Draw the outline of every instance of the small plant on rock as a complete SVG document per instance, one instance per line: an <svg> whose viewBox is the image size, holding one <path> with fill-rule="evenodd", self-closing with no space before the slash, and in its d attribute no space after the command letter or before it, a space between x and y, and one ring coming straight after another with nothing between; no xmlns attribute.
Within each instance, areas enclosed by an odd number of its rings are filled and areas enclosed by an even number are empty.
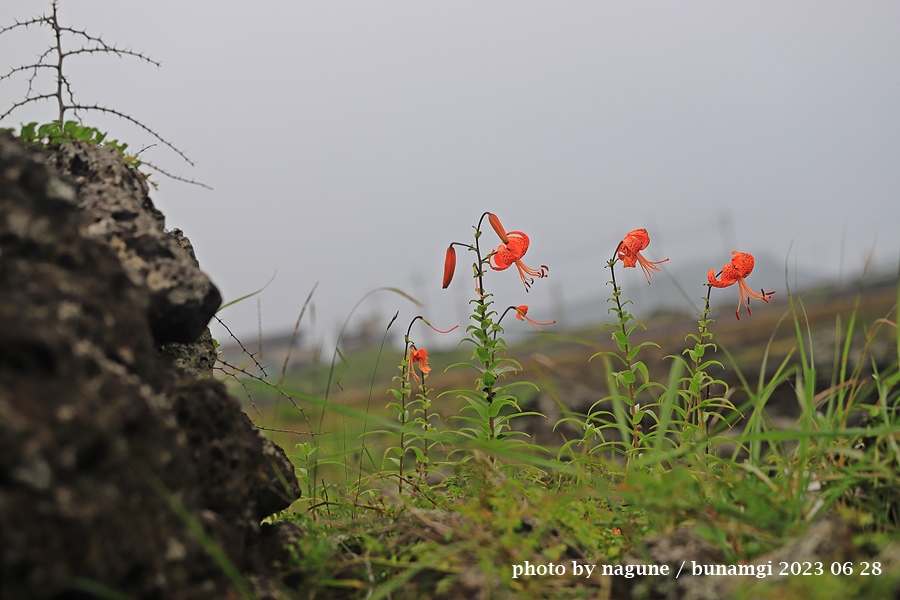
<svg viewBox="0 0 900 600"><path fill-rule="evenodd" d="M27 78L27 90L24 98L14 103L0 114L0 123L21 107L46 101L55 103L57 112L55 120L44 124L34 122L21 126L18 136L27 144L50 145L68 141L79 141L112 146L124 156L131 166L138 167L141 163L170 178L206 187L202 184L173 175L146 161L139 161L136 155L125 154L126 145L114 140L107 140L106 135L95 128L83 125L81 114L90 112L111 115L124 120L146 131L162 144L168 147L193 167L193 162L178 148L144 123L126 112L95 103L84 103L76 100L72 83L64 68L67 59L83 55L112 55L120 58L131 57L158 67L160 63L143 53L108 43L101 38L60 22L58 0L52 0L48 13L1 27L0 36L21 28L40 27L49 28L53 34L53 43L31 63L10 67L8 72L0 76L0 84L22 76ZM74 115L75 120L66 120L68 114ZM67 44L68 39L75 41L72 45ZM45 80L51 83L45 87Z"/></svg>

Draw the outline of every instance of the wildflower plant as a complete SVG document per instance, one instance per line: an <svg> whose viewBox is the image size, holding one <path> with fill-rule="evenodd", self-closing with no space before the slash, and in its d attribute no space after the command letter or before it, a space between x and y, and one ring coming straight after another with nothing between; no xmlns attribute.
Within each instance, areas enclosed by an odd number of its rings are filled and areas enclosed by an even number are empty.
<svg viewBox="0 0 900 600"><path fill-rule="evenodd" d="M497 311L493 309L492 295L486 291L484 281L488 267L495 271L502 271L515 265L526 290L538 279L546 277L549 270L544 264L536 270L524 264L523 258L530 245L529 237L521 231L506 231L496 214L484 212L475 227L473 244L454 242L448 248L445 260L443 287L448 287L454 275L456 264L456 247L462 247L476 255L472 266L475 283L475 298L470 301L473 311L466 331L468 335L461 341L472 343L474 363L457 363L449 367L471 368L477 372L474 390L454 390L447 392L464 398L467 404L463 409L468 413L453 416L467 424L457 432L464 437L490 441L504 439L521 432L511 432L510 422L513 418L538 413L522 412L517 399L510 391L516 386L529 386L537 389L533 383L522 381L502 384L501 380L509 374L520 372L522 368L518 362L504 356L508 345L500 335L503 331ZM500 240L499 245L485 255L482 249L482 225L486 219ZM527 307L510 307L521 320L526 318ZM551 324L526 319L532 326Z"/></svg>
<svg viewBox="0 0 900 600"><path fill-rule="evenodd" d="M821 389L822 370L813 358L813 329L801 299L787 290L797 339L773 374L766 368L775 333L764 352L757 386L751 385L731 358L750 408L743 427L728 438L732 456L723 453L715 423L730 425L742 416L731 400L733 391L712 373L725 367L714 356L728 349L714 342L710 305L712 288L738 287L737 320L753 299L768 303L775 292L753 291L747 283L756 262L751 254L734 251L729 264L707 273L704 307L681 355L673 356L667 383L653 382L644 349L658 344L637 339L638 327L614 268L640 268L648 283L668 259L652 261L643 256L651 240L646 228L625 234L610 260L609 332L616 348L591 355L603 363L608 392L582 415L573 415L558 398L564 419L582 427L582 437L564 442L556 457L515 435L511 420L525 415L514 392L533 383L509 380L523 368L508 356L502 320L514 318L540 331L552 324L524 304L497 310L485 283L487 274L515 269L526 291L549 270L524 263L532 241L523 231L506 231L496 214L481 214L472 243L453 242L446 250L442 287L449 287L457 269L457 249L471 251L475 294L464 341L472 343L472 361L450 366L475 370L474 388L448 391L466 403L453 422L441 422L434 405L429 350L415 342L413 327L423 316L410 321L390 404L391 420L328 400L335 364L333 359L323 397L288 390L254 375L245 386L289 399L297 410L301 400L321 410L318 431L299 432L259 427L270 432L312 435L311 441L298 444L293 457L308 509L293 507L268 519L300 522L305 533L288 547L293 559L281 583L304 587L297 594L322 597L461 596L537 598L598 596L597 578L562 579L509 577L510 563L558 561L575 554L589 563L615 561L638 546L642 537L691 526L724 552L724 561L750 563L825 512L838 513L854 526L854 563L831 563L831 577L791 578L791 590L775 590L799 597L887 597L895 595L900 579L897 568L854 579L846 566L859 568L900 525L900 306L866 324L858 296L845 329L838 317L832 380ZM127 147L66 116L89 112L113 114L142 127L124 113L76 102L62 69L63 59L81 54L108 54L154 61L59 24L55 0L48 15L0 28L0 34L29 26L51 27L58 41L36 60L0 76L0 84L21 74L29 78L29 95L0 115L1 120L23 105L56 100L60 115L51 123L22 125L20 137L32 146L74 140L111 145L124 154ZM391 484L362 490L363 444L355 495L346 464L356 450L347 447L346 418L371 424L388 440L379 465L371 458L371 480ZM789 387L801 411L794 428L775 428L765 406L779 386ZM326 450L339 434L321 430L326 415L341 418L344 447L332 455ZM243 596L253 596L232 565L217 559ZM487 454L471 453L452 464L445 456L474 447L487 448ZM42 73L52 74L57 90L38 91ZM209 536L198 536L211 556L224 555ZM86 42L82 49L63 47L60 33ZM424 499L440 511L408 511ZM627 459L623 470L609 464L608 453ZM174 499L168 503L180 517L188 513ZM441 485L429 486L436 473L447 476ZM500 241L482 247L484 232ZM190 528L204 533L188 514ZM439 469L449 465L457 467L451 475Z"/></svg>
<svg viewBox="0 0 900 600"><path fill-rule="evenodd" d="M702 437L706 435L706 422L705 411L711 407L709 400L712 386L720 384L727 393L727 384L723 381L714 378L707 372L711 367L724 368L721 362L707 357L717 351L717 346L712 342L713 336L708 327L715 321L709 317L711 311L710 306L711 286L707 285L704 308L698 319L698 333L687 334L686 341L693 342L693 346L684 350L681 357L670 357L683 362L688 375L682 379L684 405L683 414L685 426L683 439L687 438L692 430L699 431ZM684 361L683 355L688 355L690 361ZM735 408L729 404L728 408Z"/></svg>
<svg viewBox="0 0 900 600"><path fill-rule="evenodd" d="M390 420L367 414L359 417L376 423L390 444L368 481L391 482L354 494L322 481L323 496L309 498L310 509L279 517L301 523L308 535L294 545L296 568L304 574L303 584L329 596L352 588L354 597L387 597L415 582L415 595L437 596L458 588L466 595L532 598L559 597L558 578L509 578L510 564L557 562L574 551L587 563L618 562L625 553L634 553L646 536L689 527L722 551L722 563L766 562L764 554L782 545L824 511L838 513L871 534L857 548L875 566L878 536L895 532L898 524L900 377L895 353L885 365L866 356L892 332L891 343L900 348L893 312L866 327L861 356L853 366L851 345L859 343L856 306L845 335L836 335L835 372L831 385L820 391L809 335L801 334L801 320L810 320L799 297L790 304L798 339L772 376L766 366L775 333L766 348L756 390L733 364L749 400L737 410L717 370L725 367L715 358L728 350L713 336L710 303L712 288L737 285L748 314L750 300L769 300L774 292L749 292L752 256L737 252L729 265L705 279L704 307L686 348L671 356L668 379L663 381L645 349L658 344L636 338L640 324L630 312L614 267L640 268L649 283L662 262L643 257L651 239L645 229L626 234L605 266L610 267L609 313L615 317L605 328L616 346L590 357L602 360L608 392L582 415L574 414L555 393L553 380L540 374L543 389L558 402L563 419L582 426L584 433L552 453L511 431L512 419L523 415L513 386L535 386L510 380L523 366L506 356L503 321L515 318L541 332L554 322L536 320L541 312L525 304L497 309L486 279L515 265L526 290L548 272L525 265L530 241L523 232L506 232L495 215L485 212L476 226L472 244L453 242L446 252L442 285L448 287L456 274L458 249L470 251L475 293L464 342L472 342L472 360L450 366L476 372L474 388L447 392L463 399L463 410L443 422L436 416L430 351L416 342L411 321L394 387ZM766 412L766 402L782 384L802 408L794 428L776 428ZM312 467L319 438L300 446L299 474L306 488L316 485ZM588 577L566 580L565 597L596 597L595 582ZM844 597L886 597L889 584ZM478 572L478 590L468 590L460 573ZM803 590L803 597L821 597L821 586ZM727 438L719 432L742 418L742 427L734 427ZM353 416L353 407L328 407ZM852 581L843 570L843 577L815 581ZM485 247L483 234L500 241ZM855 427L862 412L869 420Z"/></svg>
<svg viewBox="0 0 900 600"><path fill-rule="evenodd" d="M716 360L707 359L707 353L716 352L717 348L712 342L713 336L708 326L715 321L709 318L711 291L713 287L722 288L737 284L740 292L739 303L735 315L738 320L741 306L745 304L748 314L752 316L750 309L750 298L760 299L768 303L770 297L775 293L762 290L760 294L752 292L744 279L752 272L755 261L753 256L748 253L733 251L732 261L724 266L718 274L711 268L707 275L707 292L703 311L698 322L699 330L698 334L689 334L686 339L693 342L694 346L685 350L683 354L687 354L691 360L685 366L689 375L683 380L686 385L685 404L686 432L693 428L703 439L709 435L709 419L714 412L729 411L737 411L736 407L727 399L728 386L725 382L714 378L709 374L708 369L712 367L724 370L722 363ZM717 385L723 388L724 392L721 397L712 397L711 390Z"/></svg>
<svg viewBox="0 0 900 600"><path fill-rule="evenodd" d="M392 466L397 478L398 492L402 494L404 482L412 482L404 471L404 464L407 454L411 452L415 455L415 471L420 482L424 484L428 474L434 469L429 456L430 451L438 442L434 440L435 426L430 422L440 416L433 412L428 412L431 407L426 380L431 368L428 362L428 353L424 347L420 348L411 340L412 327L417 321L421 321L437 333L448 333L458 327L443 331L437 329L419 314L411 321L405 336L404 357L399 367L400 375L394 377L394 381L398 384L398 388L389 390L396 400L387 406L395 410L400 426L396 431L382 430L371 433L383 433L395 439L399 445L386 447L382 461L382 469ZM414 381L418 386L418 392L413 396Z"/></svg>
<svg viewBox="0 0 900 600"><path fill-rule="evenodd" d="M609 375L608 379L610 395L596 402L591 408L583 425L585 434L583 441L589 444L589 438L597 437L600 441L599 448L616 447L631 459L639 455L644 435L642 422L645 416L654 414L649 409L653 402L646 402L642 405L639 399L653 388L664 387L652 381L645 363L637 359L638 353L645 347L659 347L655 342L646 341L635 344L632 340L632 335L637 328L647 329L643 324L635 321L633 315L627 310L630 300L622 300L622 291L615 278L615 266L620 260L625 268L634 268L639 264L649 284L652 274L661 270L656 265L666 262L668 258L655 262L647 260L641 253L651 243L647 229L640 228L629 232L618 244L613 256L607 263L611 276L612 296L607 300L615 305L607 309L616 316L616 321L602 327L612 329L612 340L616 342L618 353L603 351L594 354L589 360L601 357ZM614 428L618 430L621 439L617 442L607 440L603 430ZM603 408L609 401L612 405L613 413ZM612 361L616 361L622 369L614 369Z"/></svg>

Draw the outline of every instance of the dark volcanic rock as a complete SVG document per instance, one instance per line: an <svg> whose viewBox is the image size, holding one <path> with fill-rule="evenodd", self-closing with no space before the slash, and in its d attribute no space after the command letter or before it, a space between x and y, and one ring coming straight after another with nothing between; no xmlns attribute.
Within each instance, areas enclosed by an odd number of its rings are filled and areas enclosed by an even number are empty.
<svg viewBox="0 0 900 600"><path fill-rule="evenodd" d="M0 598L68 597L92 582L139 599L237 598L239 591L189 527L196 522L257 589L276 589L261 579L267 553L259 524L262 517L286 507L301 494L292 467L285 454L258 433L220 383L211 380L193 381L158 355L149 316L157 299L121 263L146 259L134 248L143 247L120 231L109 239L85 235L75 187L47 168L43 155L27 150L6 134L0 134ZM194 337L195 323L186 323L176 338ZM99 176L80 170L84 181L99 181ZM175 283L162 295L179 296ZM197 298L198 288L190 287L184 296ZM171 238L178 251L190 255Z"/></svg>
<svg viewBox="0 0 900 600"><path fill-rule="evenodd" d="M197 341L189 343L173 342L167 343L158 347L158 354L171 365L182 372L187 378L211 378L217 358L217 351L208 327L206 328Z"/></svg>
<svg viewBox="0 0 900 600"><path fill-rule="evenodd" d="M216 511L229 520L257 523L267 516L290 505L299 495L299 488L280 479L278 474L292 473L293 467L281 449L273 445L248 420L236 402L223 403L221 399L228 396L224 385L217 381L205 380L178 386L172 391L173 411L192 448L194 462L198 468L199 485L202 490L204 505ZM235 471L242 473L241 479L232 476ZM242 513L232 513L238 507Z"/></svg>
<svg viewBox="0 0 900 600"><path fill-rule="evenodd" d="M712 544L688 527L681 527L667 535L650 536L644 540L643 552L625 557L622 564L634 566L641 565L668 565L670 575L626 578L622 577L614 577L610 597L616 600L623 600L633 598L651 598L657 600L669 599L676 600L685 598L695 578L685 571L677 580L673 575L680 572L680 567L685 560L689 566L692 560L702 564L721 564L724 560L722 553Z"/></svg>
<svg viewBox="0 0 900 600"><path fill-rule="evenodd" d="M734 597L736 592L755 585L754 592L742 597L765 598L790 597L787 591L794 576L781 574L784 569L783 564L821 563L826 571L832 563L842 564L859 560L859 551L853 546L853 528L835 514L827 514L811 525L803 535L774 551L759 557L744 568L747 573L768 573L771 566L771 575L763 579L750 575L692 575L694 565L707 565L713 573L717 567L727 569L728 564L719 550L689 527L680 527L670 534L653 536L644 540L645 556L628 555L622 563L632 565L643 564L668 565L672 574L681 573L677 579L673 576L614 578L610 598L614 600L636 598L645 598L659 600L726 600ZM886 553L884 560L886 565L890 559Z"/></svg>
<svg viewBox="0 0 900 600"><path fill-rule="evenodd" d="M164 217L154 206L148 195L148 187L143 176L124 162L120 154L112 147L102 147L82 142L62 143L50 151L49 161L61 174L71 177L77 187L77 203L83 216L81 231L88 236L102 241L114 249L127 274L135 284L148 289L150 301L148 311L152 333L157 344L172 342L195 342L221 303L220 293L205 274L201 272L190 243L179 230L173 230L171 235L165 231Z"/></svg>

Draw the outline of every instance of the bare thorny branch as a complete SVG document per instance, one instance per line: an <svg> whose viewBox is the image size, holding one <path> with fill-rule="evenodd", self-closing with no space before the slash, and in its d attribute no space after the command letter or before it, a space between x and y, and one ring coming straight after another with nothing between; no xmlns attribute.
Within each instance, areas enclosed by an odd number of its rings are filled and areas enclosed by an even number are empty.
<svg viewBox="0 0 900 600"><path fill-rule="evenodd" d="M122 112L97 105L73 105L65 107L72 110L77 115L77 110L91 110L113 115L128 121L145 130L181 156L185 161L194 166L194 163L178 149L171 144L150 128L134 118Z"/></svg>
<svg viewBox="0 0 900 600"><path fill-rule="evenodd" d="M309 432L294 432L306 435L322 435L322 433L313 433L309 419L303 408L297 403L296 399L278 386L259 376L248 371L240 366L231 364L219 357L218 362L223 366L231 371L226 371L225 369L219 368L226 376L230 376L239 381L249 395L249 390L244 384L237 375L239 373L262 384L278 393L292 404L300 413L304 418L309 428ZM261 429L265 429L259 426L256 426Z"/></svg>
<svg viewBox="0 0 900 600"><path fill-rule="evenodd" d="M67 112L71 112L79 123L83 124L79 112L91 111L112 115L127 121L144 130L176 153L191 165L195 164L183 152L155 131L137 119L123 112L96 104L84 104L76 101L70 82L65 73L63 66L66 58L83 54L107 54L119 57L133 57L157 67L162 65L143 53L106 43L102 38L90 35L86 31L59 24L58 16L58 0L52 0L50 13L22 21L16 21L11 25L0 27L0 35L19 28L27 29L32 26L52 28L55 41L31 64L16 66L0 77L0 82L11 79L16 74L30 71L27 90L24 99L14 103L4 112L0 114L1 121L23 106L47 100L56 100L58 107L58 121L62 126ZM37 93L34 85L39 73L48 70L55 71L56 89L52 92ZM194 180L172 175L150 163L144 163L149 167L170 178L212 189ZM63 44L64 36L82 40L81 48L67 49Z"/></svg>
<svg viewBox="0 0 900 600"><path fill-rule="evenodd" d="M241 385L251 402L255 411L260 414L249 389L245 383L237 374L240 374L257 381L276 391L288 400L301 413L309 428L309 432L291 432L306 435L323 435L310 433L312 429L308 416L303 409L290 394L281 389L281 380L276 385L264 378L268 376L263 365L258 362L255 353L251 353L219 317L213 316L222 325L230 336L239 346L242 352L251 359L262 376L249 372L243 366L233 365L227 362L220 357L216 360L225 368L218 367L225 375L231 377ZM272 431L282 431L262 427L253 423L257 428Z"/></svg>
<svg viewBox="0 0 900 600"><path fill-rule="evenodd" d="M148 167L171 179L185 183L202 187L211 191L213 190L213 188L201 182L191 179L184 178L167 172L156 165L145 160L141 160L141 165Z"/></svg>
<svg viewBox="0 0 900 600"><path fill-rule="evenodd" d="M36 17L25 21L17 21L12 25L8 26L0 27L0 35L8 31L15 29L19 27L23 27L27 28L32 25L39 25L47 23L48 18L45 14L40 17Z"/></svg>

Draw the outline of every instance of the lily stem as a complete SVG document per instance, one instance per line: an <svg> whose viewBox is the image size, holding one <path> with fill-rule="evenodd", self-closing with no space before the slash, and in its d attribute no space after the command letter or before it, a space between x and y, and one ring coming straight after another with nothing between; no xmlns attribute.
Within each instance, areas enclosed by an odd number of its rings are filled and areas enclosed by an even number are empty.
<svg viewBox="0 0 900 600"><path fill-rule="evenodd" d="M618 286L615 277L614 266L617 261L615 257L608 262L611 274L611 281L613 288L613 295L616 305L615 311L618 317L621 330L623 335L624 343L622 346L624 363L627 370L631 371L632 365L630 355L632 349L626 324L632 316L625 311L621 301L621 290ZM637 454L640 444L640 435L641 427L640 423L634 423L632 427L632 440L631 444L633 452ZM634 388L634 383L633 381L627 385L632 417L636 409L636 400Z"/></svg>
<svg viewBox="0 0 900 600"><path fill-rule="evenodd" d="M692 375L692 379L687 397L686 413L688 426L696 425L704 442L704 452L709 454L709 446L706 441L708 434L708 420L704 408L710 394L711 378L701 368L701 362L705 355L706 349L714 346L706 340L712 339L713 335L709 331L709 324L714 321L709 319L710 310L711 285L707 285L707 290L704 309L698 322L699 328L698 342L695 346L693 355L694 361Z"/></svg>
<svg viewBox="0 0 900 600"><path fill-rule="evenodd" d="M483 374L488 374L495 359L496 350L495 344L491 343L491 327L493 323L489 316L489 304L486 300L483 279L486 262L490 260L490 256L486 259L482 258L480 247L481 228L483 221L492 213L484 212L479 220L475 234L475 249L477 260L475 268L475 274L477 279L475 316L480 330L480 341L485 351L482 362ZM486 382L482 376L482 391L485 395L485 399L488 405L492 404L495 394L493 382ZM490 415L488 423L489 431L487 440L493 440L495 436L495 418Z"/></svg>

